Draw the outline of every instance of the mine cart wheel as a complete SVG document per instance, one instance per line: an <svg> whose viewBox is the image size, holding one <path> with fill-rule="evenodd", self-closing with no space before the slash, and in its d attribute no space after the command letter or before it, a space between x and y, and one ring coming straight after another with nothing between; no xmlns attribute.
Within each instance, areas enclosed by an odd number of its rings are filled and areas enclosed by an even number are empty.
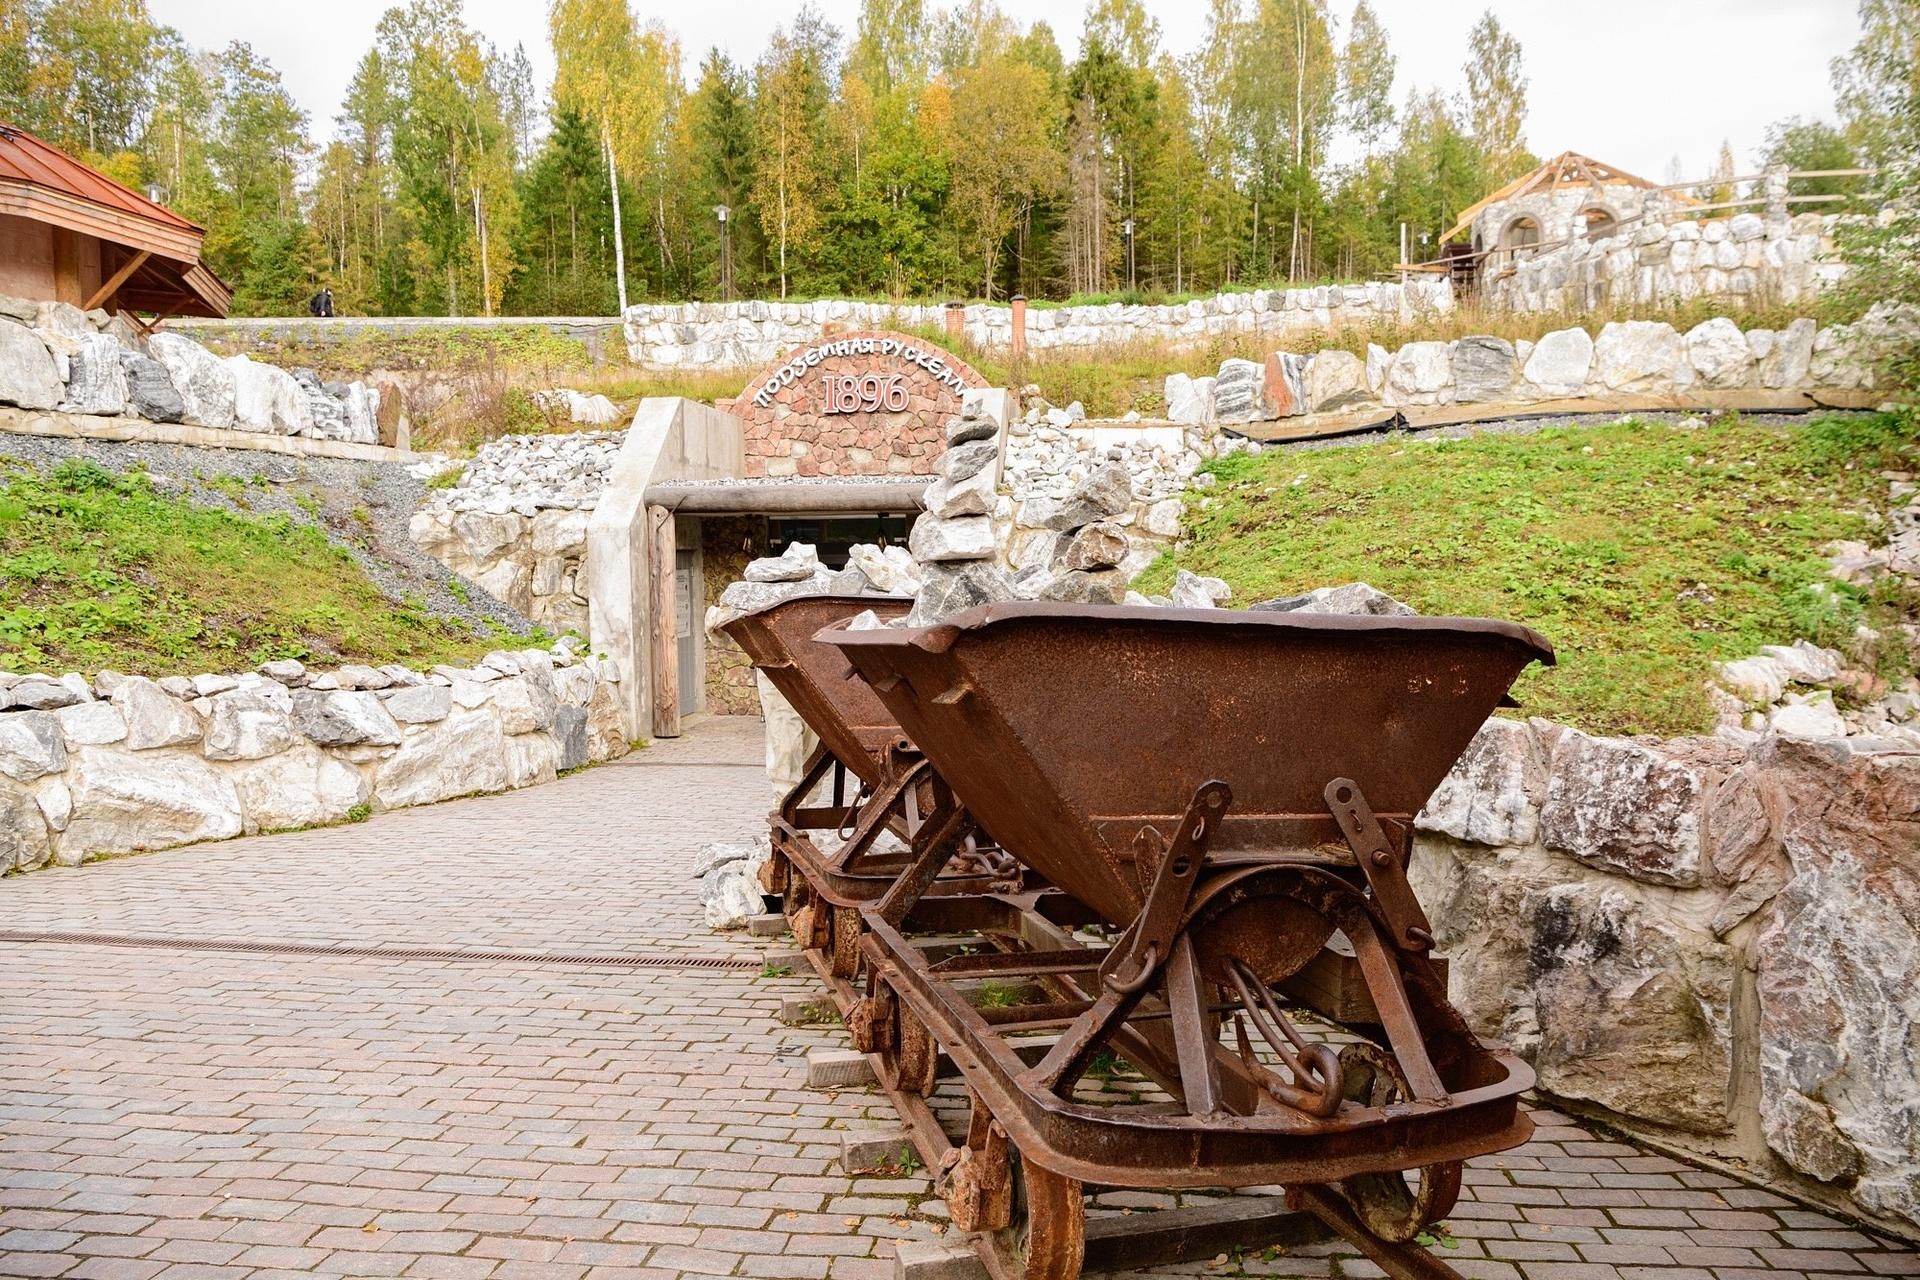
<svg viewBox="0 0 1920 1280"><path fill-rule="evenodd" d="M813 886L802 877L796 875L790 877L788 889L783 901L783 907L792 933L798 946L807 951L819 951L828 944L831 906L815 892Z"/></svg>
<svg viewBox="0 0 1920 1280"><path fill-rule="evenodd" d="M762 863L757 876L764 894L783 897L787 893L791 870L788 859L776 850L769 859Z"/></svg>
<svg viewBox="0 0 1920 1280"><path fill-rule="evenodd" d="M938 1056L938 1049L930 1032L902 998L893 1000L896 1020L890 1064L895 1074L895 1087L904 1093L927 1096L934 1092Z"/></svg>
<svg viewBox="0 0 1920 1280"><path fill-rule="evenodd" d="M1024 1280L1072 1280L1080 1274L1085 1252L1085 1214L1082 1183L1052 1172L1021 1158L1015 1164L1016 1225L1000 1236L1024 1268Z"/></svg>
<svg viewBox="0 0 1920 1280"><path fill-rule="evenodd" d="M801 932L805 924L802 914L809 902L810 887L802 876L791 875L782 898L782 910L793 936L804 948L805 942Z"/></svg>
<svg viewBox="0 0 1920 1280"><path fill-rule="evenodd" d="M861 959L860 942L862 929L859 909L849 906L827 906L823 902L818 909L831 910L831 949L830 970L834 977L850 979L858 973Z"/></svg>
<svg viewBox="0 0 1920 1280"><path fill-rule="evenodd" d="M1411 1241L1433 1223L1445 1217L1454 1206L1461 1185L1462 1162L1452 1161L1425 1166L1404 1174L1392 1171L1355 1175L1340 1182L1341 1191L1365 1226L1382 1239L1399 1243ZM1372 1043L1360 1042L1345 1046L1339 1053L1346 1099L1367 1107L1380 1107L1405 1100L1412 1094L1393 1057ZM1417 1188L1408 1185L1408 1177L1418 1178Z"/></svg>

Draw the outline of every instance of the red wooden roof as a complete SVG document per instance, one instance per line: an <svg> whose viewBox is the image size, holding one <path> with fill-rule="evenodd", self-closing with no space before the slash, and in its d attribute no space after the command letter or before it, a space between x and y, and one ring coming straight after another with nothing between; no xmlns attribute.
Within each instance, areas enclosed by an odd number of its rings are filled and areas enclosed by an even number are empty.
<svg viewBox="0 0 1920 1280"><path fill-rule="evenodd" d="M0 181L10 180L26 182L136 216L202 235L203 229L19 128L0 122Z"/></svg>
<svg viewBox="0 0 1920 1280"><path fill-rule="evenodd" d="M231 303L232 290L199 260L205 230L21 129L0 122L0 214L46 223L100 241L102 274L114 288L97 302L167 315L225 316Z"/></svg>

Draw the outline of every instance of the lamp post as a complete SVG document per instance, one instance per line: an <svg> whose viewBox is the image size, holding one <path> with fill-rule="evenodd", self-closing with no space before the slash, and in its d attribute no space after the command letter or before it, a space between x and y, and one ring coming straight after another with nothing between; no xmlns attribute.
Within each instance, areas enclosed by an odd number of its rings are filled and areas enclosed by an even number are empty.
<svg viewBox="0 0 1920 1280"><path fill-rule="evenodd" d="M1123 220L1123 233L1126 239L1126 244L1128 271L1128 287L1130 291L1136 287L1135 274L1134 231L1134 219L1129 217Z"/></svg>
<svg viewBox="0 0 1920 1280"><path fill-rule="evenodd" d="M718 204L713 207L713 211L719 224L722 243L720 279L723 300L731 300L730 241L730 207L725 204Z"/></svg>

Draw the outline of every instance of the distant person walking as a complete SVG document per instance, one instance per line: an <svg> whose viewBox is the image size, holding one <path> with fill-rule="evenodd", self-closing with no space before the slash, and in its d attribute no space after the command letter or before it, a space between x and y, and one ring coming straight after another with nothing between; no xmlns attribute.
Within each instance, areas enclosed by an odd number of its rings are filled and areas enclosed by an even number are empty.
<svg viewBox="0 0 1920 1280"><path fill-rule="evenodd" d="M333 294L330 287L325 287L310 299L307 307L311 316L323 318L333 318L336 314L334 304Z"/></svg>

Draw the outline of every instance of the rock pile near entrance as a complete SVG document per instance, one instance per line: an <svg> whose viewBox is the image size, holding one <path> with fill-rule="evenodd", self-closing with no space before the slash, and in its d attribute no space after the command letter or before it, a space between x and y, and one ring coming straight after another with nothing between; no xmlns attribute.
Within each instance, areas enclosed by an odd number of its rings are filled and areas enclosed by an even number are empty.
<svg viewBox="0 0 1920 1280"><path fill-rule="evenodd" d="M937 479L927 490L927 510L916 520L909 537L909 553L920 566L922 581L913 610L907 616L906 625L924 626L976 605L1015 598L1014 584L996 562L998 547L991 512L995 506L1001 459L995 423L976 402L945 425L946 448L937 463Z"/></svg>
<svg viewBox="0 0 1920 1280"><path fill-rule="evenodd" d="M450 486L436 491L424 510L438 515L477 512L495 515L517 514L529 519L546 509L590 511L599 500L626 437L624 430L505 436L483 445Z"/></svg>

